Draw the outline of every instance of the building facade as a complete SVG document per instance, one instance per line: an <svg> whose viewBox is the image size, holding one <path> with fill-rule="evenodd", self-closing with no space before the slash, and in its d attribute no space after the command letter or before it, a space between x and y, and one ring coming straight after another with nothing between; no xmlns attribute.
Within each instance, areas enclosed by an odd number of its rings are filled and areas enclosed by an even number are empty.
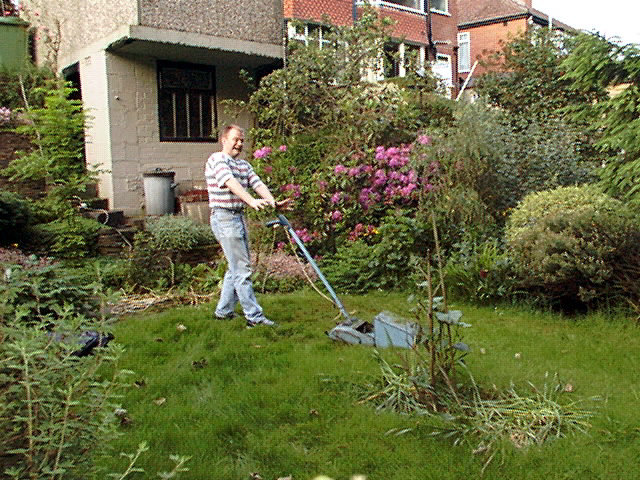
<svg viewBox="0 0 640 480"><path fill-rule="evenodd" d="M473 69L473 75L474 79L492 69L486 63L492 55L501 50L509 40L522 34L533 28L550 28L555 31L572 32L573 28L533 8L533 0L458 0L459 15L458 34L457 42L459 46L458 59L459 86L465 82Z"/></svg>

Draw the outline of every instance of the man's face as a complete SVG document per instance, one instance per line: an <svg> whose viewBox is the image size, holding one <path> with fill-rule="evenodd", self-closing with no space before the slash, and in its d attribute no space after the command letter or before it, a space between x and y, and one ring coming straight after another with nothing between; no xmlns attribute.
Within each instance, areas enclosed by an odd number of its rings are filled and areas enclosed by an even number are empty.
<svg viewBox="0 0 640 480"><path fill-rule="evenodd" d="M243 148L244 139L244 135L242 131L236 129L232 129L221 139L222 147L222 151L227 154L233 158L236 158L241 152Z"/></svg>

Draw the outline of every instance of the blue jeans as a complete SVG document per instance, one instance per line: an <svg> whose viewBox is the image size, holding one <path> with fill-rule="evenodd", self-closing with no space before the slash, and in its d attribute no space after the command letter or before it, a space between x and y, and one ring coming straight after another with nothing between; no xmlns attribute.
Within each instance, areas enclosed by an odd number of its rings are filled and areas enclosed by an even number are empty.
<svg viewBox="0 0 640 480"><path fill-rule="evenodd" d="M256 299L251 280L252 271L251 267L246 219L241 211L237 211L221 209L213 209L210 219L211 228L222 248L228 264L215 314L219 317L224 317L232 314L239 300L246 319L251 322L261 322L264 318L263 311Z"/></svg>

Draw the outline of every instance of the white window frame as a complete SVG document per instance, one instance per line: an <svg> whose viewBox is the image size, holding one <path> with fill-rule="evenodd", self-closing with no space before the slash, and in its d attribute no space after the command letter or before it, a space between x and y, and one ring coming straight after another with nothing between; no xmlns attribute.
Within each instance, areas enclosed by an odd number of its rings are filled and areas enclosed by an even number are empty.
<svg viewBox="0 0 640 480"><path fill-rule="evenodd" d="M358 0L356 5L364 5L366 2L373 6L384 6L397 9L415 13L425 13L425 4L426 0L418 0L418 9L409 7L388 1L382 0L369 0L369 3L362 0Z"/></svg>
<svg viewBox="0 0 640 480"><path fill-rule="evenodd" d="M310 39L309 31L309 27L318 27L318 45L320 49L331 42L323 38L323 28L328 28L322 25L313 23L306 23L302 25L304 29L304 33L298 33L296 29L296 25L289 21L288 28L288 37L289 39L301 41L305 43L305 45L309 45Z"/></svg>
<svg viewBox="0 0 640 480"><path fill-rule="evenodd" d="M426 14L426 0L418 0L419 8L415 8L409 7L403 5L397 4L387 0L369 0L369 2L366 2L362 0L358 0L356 5L365 5L363 4L368 3L374 6L384 6L401 10L409 11L410 12ZM445 4L445 10L439 10L431 7L431 11L436 13L450 15L449 8L449 0L444 0Z"/></svg>
<svg viewBox="0 0 640 480"><path fill-rule="evenodd" d="M449 9L449 0L444 0L445 5L445 9L444 10L440 10L432 7L431 10L433 12L442 13L440 14L445 14L449 15L450 14Z"/></svg>
<svg viewBox="0 0 640 480"><path fill-rule="evenodd" d="M458 50L459 54L458 59L458 69L459 73L466 73L470 72L471 68L471 40L469 32L462 32L458 34ZM466 58L463 59L462 53L462 47L463 43L467 45L467 53ZM467 61L466 67L462 64L463 60Z"/></svg>
<svg viewBox="0 0 640 480"><path fill-rule="evenodd" d="M432 64L432 72L436 77L445 87L448 94L451 95L453 87L453 76L451 56L446 54L436 54L436 60L431 62ZM448 65L448 77L444 78L438 74L433 68L439 61L446 61Z"/></svg>

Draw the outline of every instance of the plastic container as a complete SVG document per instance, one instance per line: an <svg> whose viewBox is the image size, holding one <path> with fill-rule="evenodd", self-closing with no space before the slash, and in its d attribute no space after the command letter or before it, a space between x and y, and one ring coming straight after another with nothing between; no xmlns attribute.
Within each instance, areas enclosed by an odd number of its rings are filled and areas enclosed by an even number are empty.
<svg viewBox="0 0 640 480"><path fill-rule="evenodd" d="M403 323L396 321L390 312L380 312L374 319L374 325L375 345L382 348L392 346L404 348L412 348L415 344L419 328L417 324L409 322Z"/></svg>
<svg viewBox="0 0 640 480"><path fill-rule="evenodd" d="M28 53L28 28L29 24L17 17L11 16L0 17L0 71L15 71L23 69L27 65Z"/></svg>
<svg viewBox="0 0 640 480"><path fill-rule="evenodd" d="M145 215L163 215L175 213L175 188L177 185L174 181L176 172L157 169L152 171L143 173L143 180L145 203Z"/></svg>

